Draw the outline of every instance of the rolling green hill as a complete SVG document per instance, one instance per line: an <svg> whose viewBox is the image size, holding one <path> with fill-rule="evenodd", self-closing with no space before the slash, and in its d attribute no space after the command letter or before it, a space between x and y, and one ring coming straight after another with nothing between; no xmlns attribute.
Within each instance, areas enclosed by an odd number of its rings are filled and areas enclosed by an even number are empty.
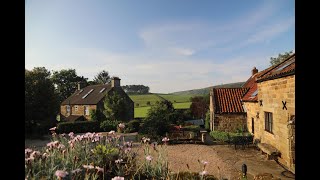
<svg viewBox="0 0 320 180"><path fill-rule="evenodd" d="M245 82L237 82L235 83L231 83L227 84L217 85L209 87L198 89L189 90L176 92L172 93L174 95L204 95L209 94L210 89L213 88L237 88L242 86Z"/></svg>

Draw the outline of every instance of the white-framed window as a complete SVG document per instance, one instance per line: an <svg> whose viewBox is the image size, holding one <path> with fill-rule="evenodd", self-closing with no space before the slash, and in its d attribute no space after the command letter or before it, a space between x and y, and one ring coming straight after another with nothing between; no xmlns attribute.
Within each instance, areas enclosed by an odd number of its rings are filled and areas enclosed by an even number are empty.
<svg viewBox="0 0 320 180"><path fill-rule="evenodd" d="M270 112L265 112L265 131L270 132L268 133L273 133L273 114Z"/></svg>
<svg viewBox="0 0 320 180"><path fill-rule="evenodd" d="M70 106L68 105L66 105L66 112L69 113L70 113Z"/></svg>
<svg viewBox="0 0 320 180"><path fill-rule="evenodd" d="M84 113L85 115L89 115L90 114L89 111L89 106L84 106Z"/></svg>
<svg viewBox="0 0 320 180"><path fill-rule="evenodd" d="M78 105L75 106L75 110L77 113L78 109Z"/></svg>

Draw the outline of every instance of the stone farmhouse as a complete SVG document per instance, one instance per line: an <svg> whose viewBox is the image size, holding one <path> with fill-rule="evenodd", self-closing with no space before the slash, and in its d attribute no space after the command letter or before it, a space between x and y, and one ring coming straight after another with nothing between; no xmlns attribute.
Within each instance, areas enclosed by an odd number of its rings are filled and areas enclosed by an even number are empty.
<svg viewBox="0 0 320 180"><path fill-rule="evenodd" d="M247 123L246 124L247 118L246 113L241 103L241 99L248 89L249 88L212 88L210 91L210 130L213 131L215 130L220 131L233 132L239 129L246 129Z"/></svg>
<svg viewBox="0 0 320 180"><path fill-rule="evenodd" d="M120 82L121 79L117 77L113 77L110 83L106 84L96 85L92 85L82 88L80 84L78 84L78 89L69 97L62 102L60 108L60 114L62 120L71 121L86 120L90 120L90 110L98 110L102 111L104 107L104 103L103 102L105 97L111 95L116 92L121 96L125 98L126 103L128 106L126 115L124 120L126 121L134 119L134 103L121 87Z"/></svg>
<svg viewBox="0 0 320 180"><path fill-rule="evenodd" d="M293 172L295 171L295 54L292 55L279 64L270 67L260 72L255 67L252 71L252 75L242 87L249 89L243 97L242 99L243 105L247 113L247 126L249 131L254 135L254 139L259 143L257 144L260 149L273 157Z"/></svg>

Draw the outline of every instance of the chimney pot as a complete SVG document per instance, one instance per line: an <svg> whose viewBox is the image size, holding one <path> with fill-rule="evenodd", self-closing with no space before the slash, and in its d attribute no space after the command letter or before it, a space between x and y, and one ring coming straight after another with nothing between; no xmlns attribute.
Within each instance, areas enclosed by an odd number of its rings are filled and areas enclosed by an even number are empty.
<svg viewBox="0 0 320 180"><path fill-rule="evenodd" d="M255 66L252 70L252 75L256 74L257 72L258 74L258 68L257 70Z"/></svg>
<svg viewBox="0 0 320 180"><path fill-rule="evenodd" d="M118 77L112 77L111 82L111 87L120 87L120 80L122 80Z"/></svg>

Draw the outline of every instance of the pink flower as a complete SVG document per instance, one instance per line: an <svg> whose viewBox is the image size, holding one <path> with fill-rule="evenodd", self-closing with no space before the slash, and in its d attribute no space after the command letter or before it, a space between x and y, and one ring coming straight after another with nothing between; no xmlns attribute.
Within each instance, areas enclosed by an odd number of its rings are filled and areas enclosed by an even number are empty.
<svg viewBox="0 0 320 180"><path fill-rule="evenodd" d="M25 154L31 153L33 150L29 148L25 149Z"/></svg>
<svg viewBox="0 0 320 180"><path fill-rule="evenodd" d="M149 161L153 160L152 159L152 156L148 155L147 157L146 155L146 159Z"/></svg>
<svg viewBox="0 0 320 180"><path fill-rule="evenodd" d="M125 148L124 150L125 154L129 153L131 150L130 146L129 148Z"/></svg>
<svg viewBox="0 0 320 180"><path fill-rule="evenodd" d="M74 137L74 133L72 132L71 132L67 135L71 138L73 138Z"/></svg>
<svg viewBox="0 0 320 180"><path fill-rule="evenodd" d="M82 170L78 168L79 169L76 169L70 172L73 174L76 174L81 172Z"/></svg>
<svg viewBox="0 0 320 180"><path fill-rule="evenodd" d="M36 158L40 156L42 154L38 151L33 151L30 156L31 157Z"/></svg>
<svg viewBox="0 0 320 180"><path fill-rule="evenodd" d="M55 131L57 127L53 127L48 130L52 131Z"/></svg>
<svg viewBox="0 0 320 180"><path fill-rule="evenodd" d="M123 162L123 159L117 159L119 160L115 160L115 163L119 164L119 163Z"/></svg>
<svg viewBox="0 0 320 180"><path fill-rule="evenodd" d="M68 174L68 172L60 170L57 170L55 173L56 176L59 177L63 178L67 176Z"/></svg>
<svg viewBox="0 0 320 180"><path fill-rule="evenodd" d="M205 165L209 164L208 163L207 161L202 160L201 163Z"/></svg>
<svg viewBox="0 0 320 180"><path fill-rule="evenodd" d="M111 131L107 134L114 135L115 133L115 131L113 130Z"/></svg>
<svg viewBox="0 0 320 180"><path fill-rule="evenodd" d="M84 165L82 166L86 169L94 169L94 166L90 165Z"/></svg>
<svg viewBox="0 0 320 180"><path fill-rule="evenodd" d="M208 172L207 171L203 171L199 173L201 176L208 174Z"/></svg>
<svg viewBox="0 0 320 180"><path fill-rule="evenodd" d="M124 180L124 177L117 176L111 179L112 180Z"/></svg>
<svg viewBox="0 0 320 180"><path fill-rule="evenodd" d="M123 123L121 123L117 126L122 129L125 128L125 124Z"/></svg>
<svg viewBox="0 0 320 180"><path fill-rule="evenodd" d="M170 139L166 137L161 140L164 142L166 142L170 140Z"/></svg>
<svg viewBox="0 0 320 180"><path fill-rule="evenodd" d="M104 172L104 169L98 166L96 166L97 171L100 172Z"/></svg>

